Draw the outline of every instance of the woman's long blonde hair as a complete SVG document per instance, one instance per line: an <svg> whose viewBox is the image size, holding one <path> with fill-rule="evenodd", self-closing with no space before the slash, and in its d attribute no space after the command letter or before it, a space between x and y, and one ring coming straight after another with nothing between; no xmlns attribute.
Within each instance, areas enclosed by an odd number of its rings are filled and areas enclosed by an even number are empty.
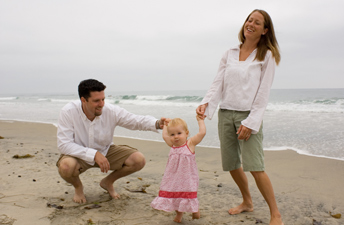
<svg viewBox="0 0 344 225"><path fill-rule="evenodd" d="M268 50L270 50L275 59L276 64L278 65L281 59L280 53L279 52L279 48L271 18L267 12L263 10L255 9L248 16L239 33L239 40L242 44L243 43L245 42L244 29L245 24L248 20L252 13L257 12L261 13L263 15L264 19L264 28L267 28L268 30L266 34L261 36L260 40L257 46L257 50L256 59L259 61L263 61Z"/></svg>

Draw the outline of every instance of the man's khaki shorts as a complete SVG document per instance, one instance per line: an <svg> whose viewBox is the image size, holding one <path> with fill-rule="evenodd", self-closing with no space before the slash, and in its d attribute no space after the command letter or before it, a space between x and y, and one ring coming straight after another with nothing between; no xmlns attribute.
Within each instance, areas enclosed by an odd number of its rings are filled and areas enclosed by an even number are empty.
<svg viewBox="0 0 344 225"><path fill-rule="evenodd" d="M125 145L111 145L106 156L110 164L110 170L116 171L122 168L127 158L132 154L138 151L138 150L132 147ZM56 164L58 168L60 163L62 159L69 158L75 158L78 162L80 165L80 174L86 171L87 169L97 167L99 168L99 166L96 162L93 166L88 164L84 161L78 158L72 156L66 155L61 154L61 155Z"/></svg>

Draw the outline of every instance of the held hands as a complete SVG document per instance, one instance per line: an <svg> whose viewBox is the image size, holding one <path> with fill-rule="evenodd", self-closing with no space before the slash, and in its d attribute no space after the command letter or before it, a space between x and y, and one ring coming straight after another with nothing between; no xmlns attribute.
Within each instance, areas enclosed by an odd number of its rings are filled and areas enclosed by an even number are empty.
<svg viewBox="0 0 344 225"><path fill-rule="evenodd" d="M99 166L101 170L101 172L106 173L109 171L110 167L110 165L106 157L101 154L101 153L97 151L94 158L95 161Z"/></svg>
<svg viewBox="0 0 344 225"><path fill-rule="evenodd" d="M166 127L171 120L170 118L161 117L161 119L157 121L156 128L159 129L163 129L164 125L166 125Z"/></svg>
<svg viewBox="0 0 344 225"><path fill-rule="evenodd" d="M243 139L247 141L250 138L252 130L251 129L246 127L242 125L241 124L236 134L239 134L238 138L239 140L243 140Z"/></svg>
<svg viewBox="0 0 344 225"><path fill-rule="evenodd" d="M208 105L208 103L201 105L197 107L196 111L197 115L200 115L198 116L202 117L203 121L206 117L206 115L204 115L206 109Z"/></svg>
<svg viewBox="0 0 344 225"><path fill-rule="evenodd" d="M203 116L198 114L197 113L196 118L197 121L204 120L206 116Z"/></svg>
<svg viewBox="0 0 344 225"><path fill-rule="evenodd" d="M166 118L164 121L163 127L164 126L168 126L168 125L171 120L170 118Z"/></svg>

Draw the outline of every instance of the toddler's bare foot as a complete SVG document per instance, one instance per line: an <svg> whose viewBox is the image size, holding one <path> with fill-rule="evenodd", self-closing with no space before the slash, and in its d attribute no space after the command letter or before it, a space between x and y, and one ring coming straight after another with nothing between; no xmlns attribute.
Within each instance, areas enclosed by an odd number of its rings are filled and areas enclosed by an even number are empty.
<svg viewBox="0 0 344 225"><path fill-rule="evenodd" d="M183 212L176 211L176 217L174 218L174 222L181 223L183 214Z"/></svg>
<svg viewBox="0 0 344 225"><path fill-rule="evenodd" d="M199 211L195 213L192 213L192 219L199 219L200 217L200 212Z"/></svg>
<svg viewBox="0 0 344 225"><path fill-rule="evenodd" d="M114 199L119 199L120 197L120 196L115 190L112 183L108 183L105 181L105 177L100 183L100 185L104 190L108 191L109 195Z"/></svg>
<svg viewBox="0 0 344 225"><path fill-rule="evenodd" d="M79 187L81 188L75 188L75 194L73 198L73 201L76 203L86 203L86 198L83 191L83 187Z"/></svg>
<svg viewBox="0 0 344 225"><path fill-rule="evenodd" d="M253 206L251 205L247 205L243 203L238 206L233 208L232 208L228 210L228 213L232 215L238 214L244 212L252 212L253 210Z"/></svg>

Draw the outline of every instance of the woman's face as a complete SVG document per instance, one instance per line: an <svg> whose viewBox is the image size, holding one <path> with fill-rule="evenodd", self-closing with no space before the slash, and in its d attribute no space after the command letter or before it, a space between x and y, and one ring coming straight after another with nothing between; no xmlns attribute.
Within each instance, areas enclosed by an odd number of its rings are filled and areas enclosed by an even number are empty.
<svg viewBox="0 0 344 225"><path fill-rule="evenodd" d="M267 33L268 29L266 28L264 28L264 16L260 13L256 11L252 13L246 22L244 26L244 33L245 39L254 39L252 40L258 39L258 41L261 37L261 35L265 35Z"/></svg>

